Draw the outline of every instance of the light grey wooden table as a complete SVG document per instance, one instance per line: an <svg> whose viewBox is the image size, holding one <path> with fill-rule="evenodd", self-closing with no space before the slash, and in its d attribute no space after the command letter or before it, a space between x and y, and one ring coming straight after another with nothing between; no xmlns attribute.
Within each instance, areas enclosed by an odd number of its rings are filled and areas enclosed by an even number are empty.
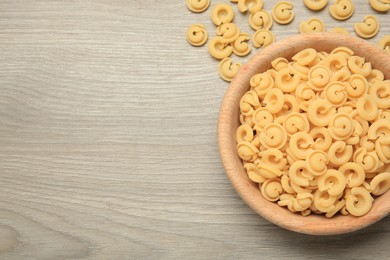
<svg viewBox="0 0 390 260"><path fill-rule="evenodd" d="M0 0L0 259L274 259L366 259L370 258L383 259L389 256L390 234L390 216L368 228L348 235L325 237L313 237L284 230L271 224L252 212L237 195L226 178L218 155L216 128L219 106L228 84L217 76L217 62L209 56L206 47L194 48L185 42L185 31L191 23L204 23L212 36L215 29L209 19L210 9L200 15L188 12L183 0L168 1L136 0ZM296 19L288 26L274 25L273 31L278 39L297 33L299 22L313 16L323 18L329 28L342 25L352 32L352 23L363 20L364 14L373 13L366 1L356 1L356 14L346 22L338 22L332 19L326 10L316 13L309 12L300 1L295 1ZM378 15L382 27L379 35L369 41L377 43L380 37L390 33L390 14ZM236 15L236 21L242 30L251 33L244 15ZM274 1L265 1L265 9L270 10Z"/></svg>

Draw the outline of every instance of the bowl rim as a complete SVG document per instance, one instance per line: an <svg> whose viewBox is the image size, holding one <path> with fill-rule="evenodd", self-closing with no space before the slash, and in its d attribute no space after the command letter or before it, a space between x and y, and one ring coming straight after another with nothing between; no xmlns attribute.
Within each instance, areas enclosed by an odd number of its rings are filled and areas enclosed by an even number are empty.
<svg viewBox="0 0 390 260"><path fill-rule="evenodd" d="M375 199L373 206L369 213L361 217L345 216L338 216L329 219L313 214L307 217L295 214L263 198L257 186L248 178L241 161L236 151L235 131L237 127L234 123L238 121L238 104L241 97L249 88L249 79L256 73L262 72L257 68L262 64L267 63L277 57L290 56L307 47L314 48L318 51L335 48L337 46L343 46L351 48L356 54L370 61L374 67L379 68L385 75L385 79L390 79L390 55L365 40L342 34L325 32L295 35L291 36L272 44L264 49L257 52L241 69L231 83L225 94L221 104L218 120L218 139L219 153L227 176L235 190L249 207L265 219L283 228L300 233L315 235L331 235L347 233L361 229L376 222L390 214L390 191ZM269 63L263 67L270 67Z"/></svg>

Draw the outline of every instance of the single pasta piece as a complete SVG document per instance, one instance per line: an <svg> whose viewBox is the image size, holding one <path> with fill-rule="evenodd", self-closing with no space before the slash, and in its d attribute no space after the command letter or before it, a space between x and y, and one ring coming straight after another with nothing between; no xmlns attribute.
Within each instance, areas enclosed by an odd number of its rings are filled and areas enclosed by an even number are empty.
<svg viewBox="0 0 390 260"><path fill-rule="evenodd" d="M221 25L217 27L216 33L217 35L222 37L222 42L226 44L234 42L239 36L240 35L240 31L237 25L232 23L224 23L226 24L221 24Z"/></svg>
<svg viewBox="0 0 390 260"><path fill-rule="evenodd" d="M338 20L346 20L350 18L353 15L354 11L354 5L352 0L335 0L333 6L332 4L329 8L329 11L332 17Z"/></svg>
<svg viewBox="0 0 390 260"><path fill-rule="evenodd" d="M231 81L241 68L243 66L239 63L233 63L233 62L230 58L226 58L222 60L219 65L219 74L222 79L229 82Z"/></svg>
<svg viewBox="0 0 390 260"><path fill-rule="evenodd" d="M194 24L190 26L187 31L187 41L192 45L198 47L203 45L207 42L208 36L208 34L203 24Z"/></svg>
<svg viewBox="0 0 390 260"><path fill-rule="evenodd" d="M301 33L320 32L325 32L326 30L325 24L324 23L321 19L317 18L311 18L310 20L304 21L300 23L300 31Z"/></svg>
<svg viewBox="0 0 390 260"><path fill-rule="evenodd" d="M304 3L306 7L312 10L317 11L321 10L322 9L327 5L328 1L329 0L304 0Z"/></svg>
<svg viewBox="0 0 390 260"><path fill-rule="evenodd" d="M189 10L193 12L198 13L205 11L209 6L210 4L210 0L186 0L186 3Z"/></svg>
<svg viewBox="0 0 390 260"><path fill-rule="evenodd" d="M233 21L234 17L234 12L231 6L227 4L223 3L219 4L216 4L211 13L211 19L215 25L219 26L220 25L226 23L230 23Z"/></svg>
<svg viewBox="0 0 390 260"><path fill-rule="evenodd" d="M378 32L379 30L379 23L376 17L372 15L367 15L366 17L365 15L364 21L360 23L355 23L354 25L354 29L357 35L361 37L366 39L374 37Z"/></svg>
<svg viewBox="0 0 390 260"><path fill-rule="evenodd" d="M372 205L373 199L370 194L365 188L359 187L355 187L351 189L351 194L347 196L346 197L346 208L351 215L356 216L362 216L366 214L371 209Z"/></svg>
<svg viewBox="0 0 390 260"><path fill-rule="evenodd" d="M381 49L382 49L390 55L390 35L387 35L383 37L382 38L379 42L378 44Z"/></svg>
<svg viewBox="0 0 390 260"><path fill-rule="evenodd" d="M379 12L386 12L390 10L390 1L386 0L369 0L371 7L375 10Z"/></svg>
<svg viewBox="0 0 390 260"><path fill-rule="evenodd" d="M236 40L232 43L233 51L233 53L237 55L238 56L246 56L251 52L251 48L249 44L247 43L250 39L250 35L246 33L240 33Z"/></svg>
<svg viewBox="0 0 390 260"><path fill-rule="evenodd" d="M233 1L238 3L238 7L239 11L244 13L245 12L249 10L250 13L254 13L262 9L263 7L263 0L239 0L237 1Z"/></svg>
<svg viewBox="0 0 390 260"><path fill-rule="evenodd" d="M270 30L270 29L272 26L272 18L270 14L264 10L260 10L258 11L250 14L249 19L249 24L252 29L256 30L265 29Z"/></svg>
<svg viewBox="0 0 390 260"><path fill-rule="evenodd" d="M287 1L278 1L274 6L272 10L272 16L275 21L280 24L287 24L291 22L294 19L295 15L293 11L293 5L291 2Z"/></svg>
<svg viewBox="0 0 390 260"><path fill-rule="evenodd" d="M275 41L274 35L270 31L265 29L261 29L261 30L256 31L253 37L252 42L253 40L253 45L255 48L266 47Z"/></svg>
<svg viewBox="0 0 390 260"><path fill-rule="evenodd" d="M224 38L221 36L216 36L210 40L208 44L208 48L210 55L216 59L222 60L223 59L228 57L232 54L233 50L233 47L229 45L226 45Z"/></svg>

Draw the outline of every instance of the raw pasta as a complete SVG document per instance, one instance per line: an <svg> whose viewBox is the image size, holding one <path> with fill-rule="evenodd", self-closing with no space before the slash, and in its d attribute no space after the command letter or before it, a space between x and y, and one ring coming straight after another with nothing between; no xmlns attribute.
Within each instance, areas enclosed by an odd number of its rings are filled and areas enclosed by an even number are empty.
<svg viewBox="0 0 390 260"><path fill-rule="evenodd" d="M204 26L205 25L199 24L193 24L195 25L191 25L187 31L187 41L192 45L197 47L201 46L205 44L208 38L208 34Z"/></svg>
<svg viewBox="0 0 390 260"><path fill-rule="evenodd" d="M312 10L317 11L322 9L327 5L328 1L329 0L304 0L304 3L306 7Z"/></svg>
<svg viewBox="0 0 390 260"><path fill-rule="evenodd" d="M372 15L367 15L366 17L365 15L364 21L360 23L355 23L354 25L354 29L357 35L363 38L371 38L375 36L378 33L379 29L379 23L376 17Z"/></svg>
<svg viewBox="0 0 390 260"><path fill-rule="evenodd" d="M329 8L329 11L332 17L338 20L346 20L350 18L353 15L354 11L354 5L352 0L335 0L333 6L332 4Z"/></svg>
<svg viewBox="0 0 390 260"><path fill-rule="evenodd" d="M199 13L204 11L208 8L210 4L210 0L186 0L187 8L193 12Z"/></svg>
<svg viewBox="0 0 390 260"><path fill-rule="evenodd" d="M319 52L312 48L304 49L292 57L290 61L282 57L276 59L271 62L271 69L253 76L250 81L250 89L240 100L240 125L236 133L238 155L242 159L249 178L254 182L258 183L260 191L264 198L290 210L306 216L310 214L323 214L329 218L337 214L359 216L365 215L371 208L375 197L381 195L390 189L390 80L385 79L382 72L372 68L371 64L355 54L351 49L344 47L337 47L331 53Z"/></svg>
<svg viewBox="0 0 390 260"><path fill-rule="evenodd" d="M276 3L272 10L272 16L275 21L280 24L287 24L291 22L294 18L295 15L293 11L293 5L291 2L287 1L281 1Z"/></svg>

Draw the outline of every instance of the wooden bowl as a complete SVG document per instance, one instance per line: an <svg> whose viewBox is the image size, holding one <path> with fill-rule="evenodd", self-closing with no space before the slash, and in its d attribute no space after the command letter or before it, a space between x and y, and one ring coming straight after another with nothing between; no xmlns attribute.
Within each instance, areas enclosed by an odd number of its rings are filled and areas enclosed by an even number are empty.
<svg viewBox="0 0 390 260"><path fill-rule="evenodd" d="M288 59L301 50L311 47L319 51L325 51L329 52L336 47L344 46L354 50L356 54L371 62L374 68L380 69L384 74L386 79L390 79L390 56L380 49L364 40L336 33L317 33L293 36L275 43L260 51L243 66L232 82L225 95L221 106L218 125L218 135L219 151L226 173L234 188L249 207L261 216L271 222L282 227L296 232L315 235L328 235L346 233L363 228L376 222L390 214L390 190L375 200L369 213L361 217L339 215L328 220L324 215L312 215L305 217L290 211L264 199L257 185L248 178L242 162L237 153L236 148L235 132L239 124L239 100L249 88L249 83L252 76L271 68L270 62L277 57L284 57Z"/></svg>

